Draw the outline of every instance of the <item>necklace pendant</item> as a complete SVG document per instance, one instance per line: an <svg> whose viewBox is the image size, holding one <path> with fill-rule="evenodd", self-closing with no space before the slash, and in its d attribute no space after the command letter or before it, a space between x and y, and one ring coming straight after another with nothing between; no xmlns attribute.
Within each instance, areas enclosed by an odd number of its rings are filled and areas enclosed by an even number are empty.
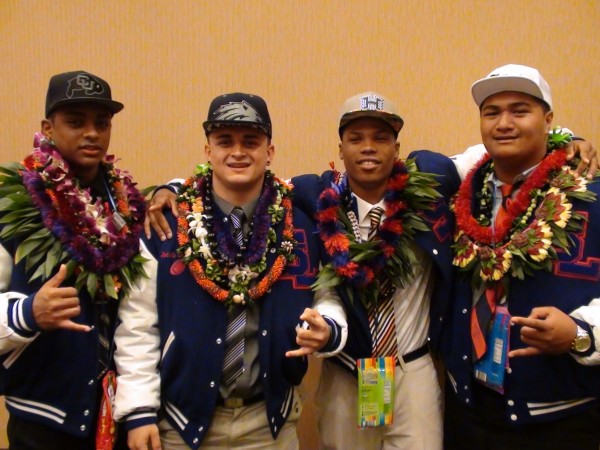
<svg viewBox="0 0 600 450"><path fill-rule="evenodd" d="M125 220L121 214L117 212L114 212L113 215L112 220L118 231L121 231L126 224Z"/></svg>

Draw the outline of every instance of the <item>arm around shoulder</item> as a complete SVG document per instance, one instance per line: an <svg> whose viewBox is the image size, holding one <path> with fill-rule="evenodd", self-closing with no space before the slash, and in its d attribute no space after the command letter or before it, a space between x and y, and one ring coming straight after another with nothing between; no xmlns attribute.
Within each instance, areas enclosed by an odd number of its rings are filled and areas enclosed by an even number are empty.
<svg viewBox="0 0 600 450"><path fill-rule="evenodd" d="M478 144L468 148L462 153L455 155L451 156L450 158L454 163L461 180L465 178L468 173L475 165L487 152L485 146L482 144Z"/></svg>

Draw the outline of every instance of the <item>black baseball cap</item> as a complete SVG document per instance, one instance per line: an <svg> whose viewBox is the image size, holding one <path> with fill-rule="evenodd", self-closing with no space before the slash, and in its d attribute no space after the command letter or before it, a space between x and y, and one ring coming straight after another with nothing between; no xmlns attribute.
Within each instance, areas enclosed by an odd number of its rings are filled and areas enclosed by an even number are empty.
<svg viewBox="0 0 600 450"><path fill-rule="evenodd" d="M207 135L216 128L226 126L246 126L259 129L265 133L270 139L272 136L272 125L266 102L261 96L245 93L232 93L220 95L213 100L209 107L207 120L203 123L203 127Z"/></svg>
<svg viewBox="0 0 600 450"><path fill-rule="evenodd" d="M112 100L110 85L104 80L99 77L84 71L72 71L55 75L50 79L47 93L45 113L46 118L57 109L67 105L79 103L94 103L102 106L106 108L113 114L117 113L125 107L122 103Z"/></svg>

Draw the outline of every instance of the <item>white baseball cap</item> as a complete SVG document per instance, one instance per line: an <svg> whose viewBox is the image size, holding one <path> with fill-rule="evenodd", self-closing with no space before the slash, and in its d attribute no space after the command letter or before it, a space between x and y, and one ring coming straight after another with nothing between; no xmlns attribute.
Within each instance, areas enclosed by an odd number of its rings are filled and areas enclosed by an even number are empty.
<svg viewBox="0 0 600 450"><path fill-rule="evenodd" d="M510 64L494 69L487 77L477 81L473 84L471 89L474 100L479 107L490 96L500 92L511 91L526 93L543 101L549 106L551 111L553 108L552 99L549 85L545 80L537 69L523 65Z"/></svg>
<svg viewBox="0 0 600 450"><path fill-rule="evenodd" d="M349 122L362 117L372 117L382 120L387 123L392 127L396 134L400 131L404 123L402 118L398 114L395 106L392 102L382 95L372 91L368 91L354 96L347 99L343 104L340 113L340 119L339 130L341 135L342 130Z"/></svg>

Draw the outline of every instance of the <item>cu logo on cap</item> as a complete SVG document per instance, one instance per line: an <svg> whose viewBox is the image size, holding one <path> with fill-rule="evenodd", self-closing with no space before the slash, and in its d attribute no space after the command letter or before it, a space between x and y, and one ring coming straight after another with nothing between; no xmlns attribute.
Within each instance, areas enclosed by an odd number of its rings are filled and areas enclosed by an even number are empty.
<svg viewBox="0 0 600 450"><path fill-rule="evenodd" d="M101 94L104 90L102 85L96 80L90 76L85 74L80 74L75 77L69 80L66 95L68 98L72 98L75 93L79 91L83 92L86 95L90 95Z"/></svg>
<svg viewBox="0 0 600 450"><path fill-rule="evenodd" d="M368 95L370 96L365 96L360 98L360 104L361 110L383 110L383 103L384 103L383 99L373 95Z"/></svg>

